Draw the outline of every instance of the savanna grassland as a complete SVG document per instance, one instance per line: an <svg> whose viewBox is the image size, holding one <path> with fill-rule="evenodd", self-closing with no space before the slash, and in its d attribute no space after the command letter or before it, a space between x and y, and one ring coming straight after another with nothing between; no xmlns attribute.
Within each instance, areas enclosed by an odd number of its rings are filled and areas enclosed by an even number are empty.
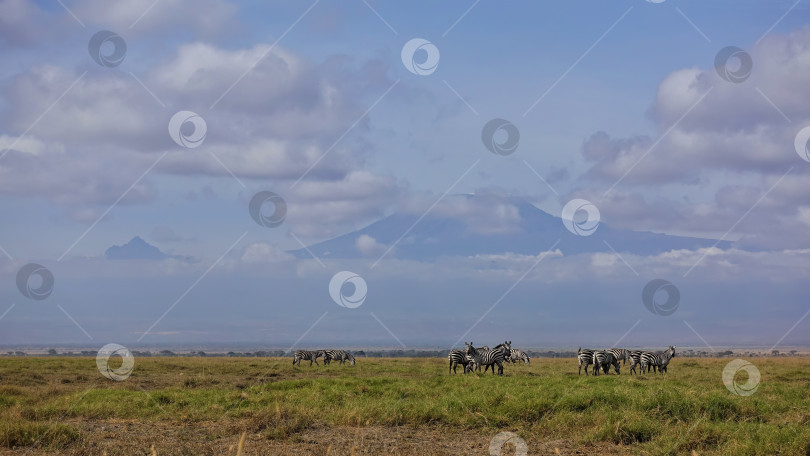
<svg viewBox="0 0 810 456"><path fill-rule="evenodd" d="M94 358L0 358L0 454L130 455L299 454L309 455L388 454L423 455L488 455L490 440L501 431L517 432L527 443L530 454L771 454L810 455L810 358L753 358L763 378L755 394L745 397L732 394L721 381L722 370L731 359L674 358L666 375L578 377L576 359L533 359L530 365L505 366L505 377L479 374L448 375L446 359L358 359L356 366L291 366L291 358L137 358L132 376L119 383L99 375ZM513 454L509 443L501 454Z"/></svg>

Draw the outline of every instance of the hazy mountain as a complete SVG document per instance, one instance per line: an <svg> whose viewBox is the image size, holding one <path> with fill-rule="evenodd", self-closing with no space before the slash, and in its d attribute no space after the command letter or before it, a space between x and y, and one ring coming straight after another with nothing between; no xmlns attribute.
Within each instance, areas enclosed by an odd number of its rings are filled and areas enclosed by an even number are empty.
<svg viewBox="0 0 810 456"><path fill-rule="evenodd" d="M694 249L713 246L716 240L671 235L615 228L602 222L591 236L577 236L567 230L563 224L562 219L537 208L523 198L464 195L465 198L501 209L507 207L517 209L517 220L501 232L485 233L475 225L475 218L452 217L431 213L424 217L396 246L391 256L404 259L431 260L444 256L471 256L479 254L499 254L509 252L534 255L551 247L555 242L560 241L557 247L565 254L611 251L606 242L618 252L628 252L641 255L657 254L674 249ZM356 231L308 246L315 256L330 258L360 258L374 254L364 255L358 245L358 238L364 235L369 236L384 247L379 247L377 255L394 243L418 220L421 214L405 214L395 213ZM304 248L289 252L300 258L307 258L311 255ZM723 241L716 246L727 249L731 243Z"/></svg>
<svg viewBox="0 0 810 456"><path fill-rule="evenodd" d="M111 260L129 260L136 259L161 260L171 257L161 251L156 247L148 243L139 236L136 236L122 246L115 245L108 248L105 252L106 259Z"/></svg>

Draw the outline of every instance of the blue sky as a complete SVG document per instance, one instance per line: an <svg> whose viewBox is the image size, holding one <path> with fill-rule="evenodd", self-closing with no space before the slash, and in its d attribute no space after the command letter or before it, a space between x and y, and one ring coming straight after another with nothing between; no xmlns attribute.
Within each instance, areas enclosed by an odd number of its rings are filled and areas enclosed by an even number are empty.
<svg viewBox="0 0 810 456"><path fill-rule="evenodd" d="M224 341L291 344L319 321L298 343L449 345L464 333L490 340L512 336L531 346L574 346L581 340L608 345L623 334L635 344L670 345L660 335L687 345L751 343L807 343L806 297L810 218L809 165L794 152L793 137L810 122L810 93L801 77L810 66L810 6L794 1L735 1L411 2L314 2L137 1L112 6L97 0L54 2L1 0L0 155L1 247L0 315L0 344L117 342L122 344ZM499 207L462 203L457 194L517 195L557 217L571 198L591 200L599 209L602 222L615 228L737 241L733 247L646 255L608 250L541 261L504 251L498 258L445 258L438 261L406 261L396 258L396 246L358 238L358 249L372 257L391 247L378 269L367 261L292 258L283 252L352 232L393 213L434 214L505 235L518 221L508 202ZM656 277L671 278L685 297L678 314L665 318L647 313L637 297L645 282ZM369 298L359 309L337 308L326 292L330 277L339 270L354 270L369 282ZM48 267L57 279L53 294L44 301L28 301L15 286L16 271L31 261ZM286 199L288 214L282 226L270 230L254 223L247 209L251 196L266 189ZM206 120L207 135L200 148L184 149L169 137L168 120L180 110L193 111ZM439 67L429 76L409 73L400 57L403 45L413 37L428 40L440 50ZM505 118L521 131L517 152L504 157L482 146L481 129L492 118ZM118 67L103 67L89 58L88 41L99 30L111 30L127 43L126 57ZM716 54L727 46L738 46L754 59L750 77L740 84L724 81L714 69ZM169 255L166 260L105 260L104 250L139 236ZM582 311L592 314L598 329L592 332L578 320ZM494 302L498 310L477 321Z"/></svg>

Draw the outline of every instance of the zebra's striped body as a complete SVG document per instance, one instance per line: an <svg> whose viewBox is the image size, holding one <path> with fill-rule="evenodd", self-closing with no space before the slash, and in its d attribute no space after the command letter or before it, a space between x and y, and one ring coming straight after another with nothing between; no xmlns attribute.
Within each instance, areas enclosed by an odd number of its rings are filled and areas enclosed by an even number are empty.
<svg viewBox="0 0 810 456"><path fill-rule="evenodd" d="M665 352L655 353L644 352L641 356L641 372L645 373L651 366L654 370L656 367L659 373L666 373L668 364L670 362L671 358L675 356L675 346L670 346Z"/></svg>
<svg viewBox="0 0 810 456"><path fill-rule="evenodd" d="M631 351L627 353L631 364L630 369L630 373L634 374L638 372L636 372L636 367L640 365L641 359L642 351Z"/></svg>
<svg viewBox="0 0 810 456"><path fill-rule="evenodd" d="M619 361L623 361L622 365L626 365L627 360L629 359L629 352L627 349L614 348L607 350L607 351L611 352L618 362Z"/></svg>
<svg viewBox="0 0 810 456"><path fill-rule="evenodd" d="M311 351L303 350L299 350L295 352L293 363L295 365L300 365L301 360L310 360L310 365L311 367L313 362L318 366L317 358L324 356L324 350Z"/></svg>
<svg viewBox="0 0 810 456"><path fill-rule="evenodd" d="M610 365L613 365L616 373L618 376L620 373L618 361L610 350L605 350L601 351L595 351L593 354L593 374L596 376L599 372L600 367L606 375L608 374Z"/></svg>
<svg viewBox="0 0 810 456"><path fill-rule="evenodd" d="M594 351L590 349L582 349L581 346L578 350L578 355L577 355L579 367L579 375L581 375L583 364L585 368L586 377L588 374L588 366L593 363L593 355Z"/></svg>
<svg viewBox="0 0 810 456"><path fill-rule="evenodd" d="M467 343L466 354L470 356L477 365L485 365L485 373L490 365L492 367L492 373L495 374L495 365L498 365L498 375L503 375L503 367L502 363L509 360L511 357L511 341L507 341L490 350L478 350L473 347L472 343Z"/></svg>
<svg viewBox="0 0 810 456"><path fill-rule="evenodd" d="M510 360L513 364L521 361L525 364L530 364L530 359L528 355L522 350L518 349L511 349L511 353Z"/></svg>
<svg viewBox="0 0 810 456"><path fill-rule="evenodd" d="M355 365L355 359L352 354L343 350L324 350L324 364L329 365L331 360L339 361L340 365L344 364L345 361L349 361L350 365Z"/></svg>
<svg viewBox="0 0 810 456"><path fill-rule="evenodd" d="M464 374L468 372L468 367L471 363L471 361L468 357L465 350L457 350L453 349L455 350L451 350L448 356L449 364L449 373L457 373L456 369L458 365L462 365Z"/></svg>

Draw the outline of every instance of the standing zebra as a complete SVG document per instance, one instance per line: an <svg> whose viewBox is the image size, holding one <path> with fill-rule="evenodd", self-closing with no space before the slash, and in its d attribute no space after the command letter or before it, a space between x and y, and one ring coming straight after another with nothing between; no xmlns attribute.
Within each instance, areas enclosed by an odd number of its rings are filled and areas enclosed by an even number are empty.
<svg viewBox="0 0 810 456"><path fill-rule="evenodd" d="M329 365L331 360L339 361L340 366L344 364L344 361L349 361L350 365L355 365L355 359L352 354L343 350L324 350L324 364Z"/></svg>
<svg viewBox="0 0 810 456"><path fill-rule="evenodd" d="M588 366L593 363L593 356L594 350L588 349L582 349L581 346L578 350L577 355L579 366L579 375L581 375L583 364L585 368L586 377L588 374Z"/></svg>
<svg viewBox="0 0 810 456"><path fill-rule="evenodd" d="M530 364L530 359L528 355L522 350L518 349L511 349L511 353L510 360L513 364L521 361L525 364Z"/></svg>
<svg viewBox="0 0 810 456"><path fill-rule="evenodd" d="M596 376L601 368L606 375L608 374L610 365L613 365L617 375L620 375L619 364L616 358L610 350L604 350L602 351L595 351L593 354L593 374Z"/></svg>
<svg viewBox="0 0 810 456"><path fill-rule="evenodd" d="M301 360L310 360L310 365L311 367L313 362L318 366L317 358L324 356L324 351L322 350L313 351L301 350L296 351L294 356L293 365L300 365Z"/></svg>
<svg viewBox="0 0 810 456"><path fill-rule="evenodd" d="M498 365L498 375L503 375L503 361L508 361L511 356L511 341L506 341L502 344L500 344L493 349L489 350L478 350L473 347L472 343L466 343L466 354L472 357L472 358L476 364L485 366L484 374L491 365L493 376L495 373L495 365Z"/></svg>
<svg viewBox="0 0 810 456"><path fill-rule="evenodd" d="M655 353L644 352L641 356L641 372L645 373L651 366L653 369L657 368L659 373L666 373L668 364L670 362L671 358L675 356L675 346L671 345L665 352Z"/></svg>
<svg viewBox="0 0 810 456"><path fill-rule="evenodd" d="M463 373L468 373L468 366L472 361L468 358L465 350L460 350L454 349L450 351L448 356L449 364L449 373L457 373L456 369L459 364L463 366Z"/></svg>
<svg viewBox="0 0 810 456"><path fill-rule="evenodd" d="M613 348L608 350L607 351L611 352L618 362L619 361L623 361L622 365L626 365L626 363L629 358L629 351L626 349Z"/></svg>
<svg viewBox="0 0 810 456"><path fill-rule="evenodd" d="M630 371L632 374L636 374L636 367L640 365L641 359L642 351L628 351L628 356L631 362Z"/></svg>

